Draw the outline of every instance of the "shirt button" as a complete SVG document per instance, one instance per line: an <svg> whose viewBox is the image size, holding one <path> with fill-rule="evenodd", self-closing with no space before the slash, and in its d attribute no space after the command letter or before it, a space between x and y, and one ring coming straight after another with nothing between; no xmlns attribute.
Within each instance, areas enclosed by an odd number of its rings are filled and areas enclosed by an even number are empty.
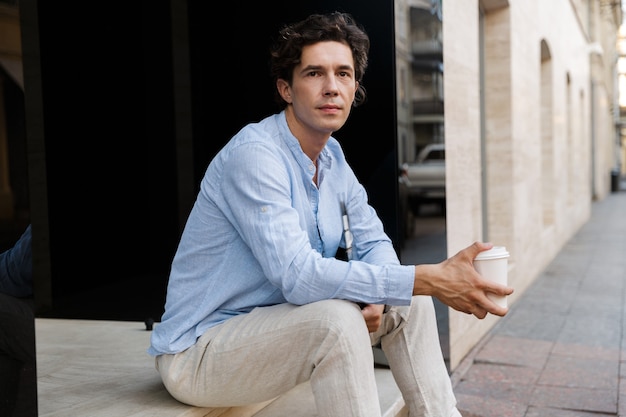
<svg viewBox="0 0 626 417"><path fill-rule="evenodd" d="M267 206L262 206L261 208L261 212L263 212L263 213L267 212L268 208L267 210Z"/></svg>

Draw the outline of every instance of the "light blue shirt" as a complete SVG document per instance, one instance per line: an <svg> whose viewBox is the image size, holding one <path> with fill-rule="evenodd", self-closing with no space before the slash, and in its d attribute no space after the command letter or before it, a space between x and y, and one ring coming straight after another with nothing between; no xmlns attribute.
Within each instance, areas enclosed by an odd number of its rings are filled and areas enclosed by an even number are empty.
<svg viewBox="0 0 626 417"><path fill-rule="evenodd" d="M286 115L282 112L246 126L232 138L211 162L201 183L200 190L185 227L171 267L164 313L152 332L149 354L176 353L187 349L209 328L237 315L248 313L255 307L286 303L301 305L325 299L342 299L373 304L409 305L411 300L415 268L411 265L400 265L396 252L375 211L368 203L366 192L348 164L338 141L331 137L318 158L318 187L313 181L315 167L287 126ZM344 248L341 203L346 206L353 238L353 261L347 262L334 258L339 246Z"/></svg>

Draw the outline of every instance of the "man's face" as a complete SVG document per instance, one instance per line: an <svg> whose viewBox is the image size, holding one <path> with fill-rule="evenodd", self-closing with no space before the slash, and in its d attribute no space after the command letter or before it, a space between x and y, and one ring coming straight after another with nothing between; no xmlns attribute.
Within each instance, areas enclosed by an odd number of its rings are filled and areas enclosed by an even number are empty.
<svg viewBox="0 0 626 417"><path fill-rule="evenodd" d="M299 137L299 134L318 136L329 136L343 126L349 115L358 84L355 78L354 63L352 53L349 47L343 43L332 41L325 41L304 47L302 52L301 63L294 68L292 85L288 86L285 82L278 84L279 90L286 101L291 104L296 126L290 126L295 136Z"/></svg>

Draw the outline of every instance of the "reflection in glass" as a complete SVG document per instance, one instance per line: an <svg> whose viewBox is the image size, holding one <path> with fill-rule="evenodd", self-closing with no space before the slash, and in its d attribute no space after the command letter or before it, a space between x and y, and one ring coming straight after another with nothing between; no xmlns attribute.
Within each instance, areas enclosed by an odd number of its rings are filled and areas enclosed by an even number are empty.
<svg viewBox="0 0 626 417"><path fill-rule="evenodd" d="M406 264L436 263L445 259L447 255L445 209L445 159L423 157L429 161L419 160L420 153L426 154L430 148L440 148L432 152L432 156L445 155L444 108L444 77L442 15L441 0L395 0L396 80L399 181L399 214L402 233L401 256L402 262ZM449 364L448 308L435 299L441 343L445 358Z"/></svg>

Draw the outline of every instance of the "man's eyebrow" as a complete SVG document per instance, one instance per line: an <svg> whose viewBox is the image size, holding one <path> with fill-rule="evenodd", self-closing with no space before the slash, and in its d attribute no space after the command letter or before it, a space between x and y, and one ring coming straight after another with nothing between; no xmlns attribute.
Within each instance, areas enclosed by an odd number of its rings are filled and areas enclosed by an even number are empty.
<svg viewBox="0 0 626 417"><path fill-rule="evenodd" d="M313 70L319 70L323 67L319 65L307 65L307 66L303 68L301 72L305 72Z"/></svg>
<svg viewBox="0 0 626 417"><path fill-rule="evenodd" d="M309 71L314 70L314 71L323 70L324 67L320 65L308 65L302 69L301 72L305 72ZM354 67L348 64L344 64L346 65L341 65L337 67L337 69L344 70L354 71Z"/></svg>

